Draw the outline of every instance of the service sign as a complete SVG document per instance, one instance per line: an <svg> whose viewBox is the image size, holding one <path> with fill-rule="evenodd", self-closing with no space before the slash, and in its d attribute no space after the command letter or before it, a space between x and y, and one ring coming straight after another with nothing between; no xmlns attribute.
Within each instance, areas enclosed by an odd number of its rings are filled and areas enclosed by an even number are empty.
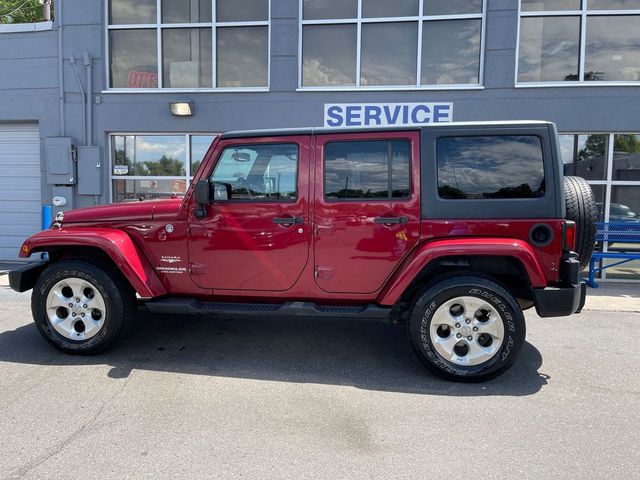
<svg viewBox="0 0 640 480"><path fill-rule="evenodd" d="M381 127L426 125L453 122L453 103L376 103L374 104L324 104L324 126L333 128L356 127Z"/></svg>

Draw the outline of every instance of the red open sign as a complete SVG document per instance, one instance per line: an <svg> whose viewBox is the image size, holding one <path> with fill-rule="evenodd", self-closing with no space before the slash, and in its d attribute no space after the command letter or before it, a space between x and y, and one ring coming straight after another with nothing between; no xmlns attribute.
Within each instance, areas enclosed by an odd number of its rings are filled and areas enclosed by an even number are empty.
<svg viewBox="0 0 640 480"><path fill-rule="evenodd" d="M141 71L131 70L128 74L127 84L129 88L158 88L158 77L157 73Z"/></svg>

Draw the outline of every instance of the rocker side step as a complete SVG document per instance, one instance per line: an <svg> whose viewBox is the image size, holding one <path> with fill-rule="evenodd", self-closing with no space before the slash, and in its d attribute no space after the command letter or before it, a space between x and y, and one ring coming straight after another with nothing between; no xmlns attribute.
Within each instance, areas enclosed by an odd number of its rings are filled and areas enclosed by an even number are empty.
<svg viewBox="0 0 640 480"><path fill-rule="evenodd" d="M153 313L184 314L212 314L216 316L241 316L282 317L286 316L303 317L354 318L372 320L387 320L391 309L372 304L364 306L331 306L319 305L312 302L287 302L280 304L252 303L233 303L203 302L197 299L177 298L168 297L145 302L145 306Z"/></svg>

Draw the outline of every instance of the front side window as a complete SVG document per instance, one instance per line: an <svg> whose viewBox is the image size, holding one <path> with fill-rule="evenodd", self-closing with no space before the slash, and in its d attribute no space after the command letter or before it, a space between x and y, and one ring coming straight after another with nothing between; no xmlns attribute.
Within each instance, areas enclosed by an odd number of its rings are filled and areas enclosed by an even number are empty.
<svg viewBox="0 0 640 480"><path fill-rule="evenodd" d="M269 0L135 0L108 0L108 17L109 87L116 89L146 88L201 89L224 88L264 88L268 86Z"/></svg>
<svg viewBox="0 0 640 480"><path fill-rule="evenodd" d="M405 140L394 140L366 141L334 142L325 145L324 154L324 195L326 199L334 200L343 199L349 200L368 199L380 200L407 199L410 194L410 143Z"/></svg>
<svg viewBox="0 0 640 480"><path fill-rule="evenodd" d="M498 135L488 136L443 137L437 140L438 191L440 198L456 200L461 199L510 199L543 197L545 192L544 172L542 143L538 136L521 136Z"/></svg>
<svg viewBox="0 0 640 480"><path fill-rule="evenodd" d="M424 86L451 85L479 85L481 81L480 55L482 42L483 0L403 0L396 2L377 0L302 0L302 38L300 88L307 88L337 86L347 87Z"/></svg>
<svg viewBox="0 0 640 480"><path fill-rule="evenodd" d="M297 144L269 144L265 145L242 145L227 147L220 156L210 180L215 184L223 185L227 192L227 200L274 201L294 201L297 197L298 150Z"/></svg>
<svg viewBox="0 0 640 480"><path fill-rule="evenodd" d="M640 0L521 0L520 30L517 79L518 83L593 82L631 82L640 81L640 38L636 33L640 27Z"/></svg>

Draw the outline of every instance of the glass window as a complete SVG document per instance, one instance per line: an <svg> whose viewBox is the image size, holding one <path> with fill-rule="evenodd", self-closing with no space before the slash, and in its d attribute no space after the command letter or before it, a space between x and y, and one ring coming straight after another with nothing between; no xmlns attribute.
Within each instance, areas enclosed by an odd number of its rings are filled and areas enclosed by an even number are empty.
<svg viewBox="0 0 640 480"><path fill-rule="evenodd" d="M447 20L425 22L423 29L421 77L421 83L438 85L445 84L475 84L479 83L481 20Z"/></svg>
<svg viewBox="0 0 640 480"><path fill-rule="evenodd" d="M399 199L406 198L410 195L409 154L409 142L402 140L370 141L334 142L325 145L324 154L324 176L325 180L324 195L326 199Z"/></svg>
<svg viewBox="0 0 640 480"><path fill-rule="evenodd" d="M358 0L303 0L303 17L305 20L328 19L332 19L353 18L357 16L358 8Z"/></svg>
<svg viewBox="0 0 640 480"><path fill-rule="evenodd" d="M564 175L574 175L574 163L576 147L576 135L559 135L560 154L563 162L564 168Z"/></svg>
<svg viewBox="0 0 640 480"><path fill-rule="evenodd" d="M640 9L640 0L588 0L588 8L591 10L636 10Z"/></svg>
<svg viewBox="0 0 640 480"><path fill-rule="evenodd" d="M425 16L438 15L469 14L481 13L483 4L482 0L423 0L424 4L423 8Z"/></svg>
<svg viewBox="0 0 640 480"><path fill-rule="evenodd" d="M640 135L626 134L623 134L614 136L613 171L613 181L636 181L640 182ZM640 186L637 187L640 196Z"/></svg>
<svg viewBox="0 0 640 480"><path fill-rule="evenodd" d="M134 29L130 30L110 30L110 53L111 75L111 86L117 88L156 88L158 80L157 69L157 59L156 36L155 30L146 29L142 30Z"/></svg>
<svg viewBox="0 0 640 480"><path fill-rule="evenodd" d="M212 5L211 0L162 0L162 19L163 23L201 23L211 22L212 18ZM154 19L151 23L156 23Z"/></svg>
<svg viewBox="0 0 640 480"><path fill-rule="evenodd" d="M380 17L417 16L419 13L419 0L396 0L391 2L387 0L362 0L363 17Z"/></svg>
<svg viewBox="0 0 640 480"><path fill-rule="evenodd" d="M212 55L212 49L211 28L193 28L189 29L175 28L173 29L164 29L162 33L163 45L163 64L164 86L170 88L212 87L212 69L211 65Z"/></svg>
<svg viewBox="0 0 640 480"><path fill-rule="evenodd" d="M231 195L229 200L250 200L254 201L295 200L297 196L297 182L298 148L296 144L270 144L268 145L242 145L225 148L217 163L210 181L227 185Z"/></svg>
<svg viewBox="0 0 640 480"><path fill-rule="evenodd" d="M268 0L216 0L216 20L220 22L258 21L267 21L269 18L269 7Z"/></svg>
<svg viewBox="0 0 640 480"><path fill-rule="evenodd" d="M224 88L263 88L268 86L269 56L269 0L141 0L137 2L130 0L107 0L109 9L108 46L110 69L109 88L164 88L201 89ZM160 5L160 12L155 8Z"/></svg>
<svg viewBox="0 0 640 480"><path fill-rule="evenodd" d="M620 81L640 81L640 37L637 32L640 26L640 16L590 16L587 21L587 34L585 58L585 80Z"/></svg>
<svg viewBox="0 0 640 480"><path fill-rule="evenodd" d="M606 191L606 186L602 185L590 185L593 192L596 204L597 214L597 222L604 222L604 210Z"/></svg>
<svg viewBox="0 0 640 480"><path fill-rule="evenodd" d="M109 22L114 25L123 24L155 24L157 20L156 13L156 0L111 0L109 4Z"/></svg>
<svg viewBox="0 0 640 480"><path fill-rule="evenodd" d="M562 11L581 10L581 0L522 0L521 3L523 11Z"/></svg>
<svg viewBox="0 0 640 480"><path fill-rule="evenodd" d="M602 135L594 134L592 135L578 135L577 138L574 175L582 177L588 180L605 180L607 177L607 169L608 135Z"/></svg>
<svg viewBox="0 0 640 480"><path fill-rule="evenodd" d="M193 177L199 168L215 137L211 135L192 135L190 138L190 169L191 177Z"/></svg>
<svg viewBox="0 0 640 480"><path fill-rule="evenodd" d="M417 22L399 22L397 23L378 23L362 25L361 82L362 86L381 85L407 85L416 83L417 34L418 30Z"/></svg>
<svg viewBox="0 0 640 480"><path fill-rule="evenodd" d="M124 176L186 176L185 166L186 158L185 137L181 135L177 136L116 136L112 137L114 152L114 158L113 175Z"/></svg>
<svg viewBox="0 0 640 480"><path fill-rule="evenodd" d="M303 60L303 86L338 85L356 85L356 61L355 54L356 48L357 30L355 25L310 25L304 27L303 32L304 53Z"/></svg>
<svg viewBox="0 0 640 480"><path fill-rule="evenodd" d="M580 17L528 17L521 20L520 44L519 51L518 82L577 81L579 76L579 66L580 50L579 45Z"/></svg>
<svg viewBox="0 0 640 480"><path fill-rule="evenodd" d="M545 190L542 144L537 136L506 136L448 137L437 139L438 189L441 198L450 199L487 199L510 198L531 198L544 196Z"/></svg>
<svg viewBox="0 0 640 480"><path fill-rule="evenodd" d="M303 0L302 39L302 69L300 77L302 87L335 86L359 87L439 85L444 84L478 85L480 81L480 55L482 42L483 0L401 0L394 2L383 0L361 0L362 11L358 12L358 1L321 0ZM424 1L424 13L420 16L420 1ZM451 18L452 15L464 15L470 18Z"/></svg>
<svg viewBox="0 0 640 480"><path fill-rule="evenodd" d="M123 202L138 201L169 198L178 198L184 196L186 192L186 180L182 179L117 179L113 181L113 202Z"/></svg>
<svg viewBox="0 0 640 480"><path fill-rule="evenodd" d="M636 33L640 24L640 0L555 0L521 0L518 82L636 82L640 81L640 38Z"/></svg>
<svg viewBox="0 0 640 480"><path fill-rule="evenodd" d="M255 87L266 86L268 82L268 27L225 27L217 29L217 86L222 87Z"/></svg>

